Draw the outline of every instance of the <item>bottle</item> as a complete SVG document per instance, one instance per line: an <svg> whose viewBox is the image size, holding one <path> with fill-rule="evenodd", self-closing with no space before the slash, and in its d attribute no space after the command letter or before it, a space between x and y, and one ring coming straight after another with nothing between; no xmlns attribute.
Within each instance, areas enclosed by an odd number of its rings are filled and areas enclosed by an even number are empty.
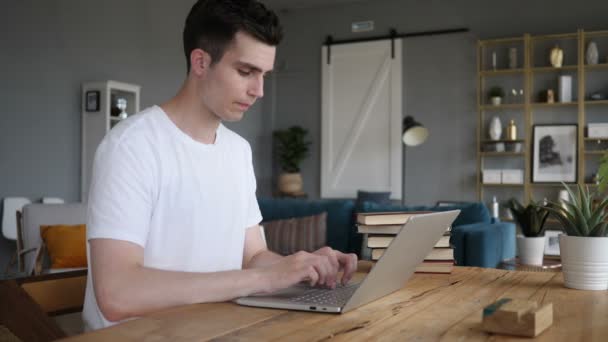
<svg viewBox="0 0 608 342"><path fill-rule="evenodd" d="M517 140L517 128L513 119L511 119L507 127L506 133L507 137L506 136L507 140Z"/></svg>
<svg viewBox="0 0 608 342"><path fill-rule="evenodd" d="M499 217L499 204L497 201L496 195L495 197L494 195L492 201L491 205L491 209L492 217L498 219Z"/></svg>

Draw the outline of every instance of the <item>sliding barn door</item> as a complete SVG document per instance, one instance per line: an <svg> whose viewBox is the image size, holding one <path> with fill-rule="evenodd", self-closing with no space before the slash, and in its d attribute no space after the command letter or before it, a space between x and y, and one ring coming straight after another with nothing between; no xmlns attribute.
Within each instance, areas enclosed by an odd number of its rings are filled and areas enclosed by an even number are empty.
<svg viewBox="0 0 608 342"><path fill-rule="evenodd" d="M321 197L326 198L354 198L358 189L373 191L391 191L393 199L401 199L402 165L401 157L402 149L401 139L402 113L402 55L401 40L382 40L378 41L335 45L322 47L322 147L321 170Z"/></svg>

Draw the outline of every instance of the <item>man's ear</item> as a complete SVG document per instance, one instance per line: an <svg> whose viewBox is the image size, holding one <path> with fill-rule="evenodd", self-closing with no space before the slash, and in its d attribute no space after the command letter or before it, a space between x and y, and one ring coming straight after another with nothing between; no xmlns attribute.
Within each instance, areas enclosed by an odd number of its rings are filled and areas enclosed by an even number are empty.
<svg viewBox="0 0 608 342"><path fill-rule="evenodd" d="M191 69L194 74L198 76L202 76L209 68L211 64L211 57L208 53L201 49L195 49L191 51L190 57Z"/></svg>

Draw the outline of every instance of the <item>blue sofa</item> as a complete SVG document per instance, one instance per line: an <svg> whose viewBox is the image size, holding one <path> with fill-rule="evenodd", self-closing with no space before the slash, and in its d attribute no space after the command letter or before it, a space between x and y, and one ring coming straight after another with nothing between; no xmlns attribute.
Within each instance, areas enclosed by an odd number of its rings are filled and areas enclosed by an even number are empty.
<svg viewBox="0 0 608 342"><path fill-rule="evenodd" d="M460 209L461 213L453 224L451 240L457 265L466 266L491 267L497 267L503 260L515 257L515 225L511 223L499 222L491 219L488 210L484 204L476 202L459 204L447 206L408 206L382 205L370 202L364 202L357 208L353 200L311 200L280 198L258 198L258 202L264 221L268 221L319 214L327 211L327 245L340 251L354 253L361 255L361 235L356 232L355 217L357 212L400 211L440 211Z"/></svg>

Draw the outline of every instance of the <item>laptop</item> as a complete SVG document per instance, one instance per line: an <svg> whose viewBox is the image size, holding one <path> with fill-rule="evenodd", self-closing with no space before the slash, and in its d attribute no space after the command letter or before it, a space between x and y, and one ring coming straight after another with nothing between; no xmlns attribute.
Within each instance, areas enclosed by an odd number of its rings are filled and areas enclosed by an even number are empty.
<svg viewBox="0 0 608 342"><path fill-rule="evenodd" d="M364 279L359 283L348 284L332 289L315 288L304 284L299 284L270 294L242 297L235 300L239 305L270 308L335 313L344 313L401 289L436 243L460 213L460 210L449 211L417 215L410 217L384 253Z"/></svg>

